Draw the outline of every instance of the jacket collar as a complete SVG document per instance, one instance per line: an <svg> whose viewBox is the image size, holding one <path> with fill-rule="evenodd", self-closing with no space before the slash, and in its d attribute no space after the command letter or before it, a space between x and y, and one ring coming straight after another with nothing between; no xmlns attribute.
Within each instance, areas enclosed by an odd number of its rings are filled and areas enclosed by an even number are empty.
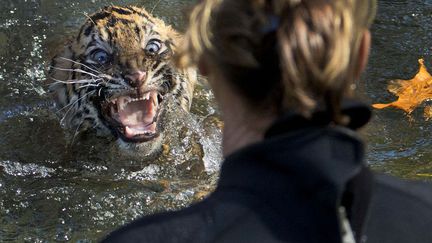
<svg viewBox="0 0 432 243"><path fill-rule="evenodd" d="M345 127L332 126L325 111L316 113L311 120L306 120L300 116L293 114L286 114L269 129L264 140L241 150L227 157L222 167L219 185L219 189L230 187L241 188L259 194L264 198L276 203L281 195L293 195L289 202L303 205L311 200L319 205L317 216L327 219L333 218L327 215L328 209L335 209L333 217L337 217L337 208L343 204L347 209L348 216L359 241L363 227L371 192L371 175L366 168L364 161L364 145L353 130L365 125L371 116L370 110L367 106L354 102L346 102L343 109L343 113L351 118L351 122ZM315 227L321 227L323 234L333 232L340 229L333 224L323 224ZM289 215L291 210L296 209L281 205L281 209ZM324 242L337 242L337 240L329 238L323 238Z"/></svg>
<svg viewBox="0 0 432 243"><path fill-rule="evenodd" d="M266 138L298 129L306 127L317 126L328 126L331 122L331 117L328 112L324 109L318 109L313 113L311 118L307 119L301 116L297 113L292 112L288 112L283 115L277 120L273 124L268 130L265 135ZM342 102L342 115L343 115L349 118L346 127L353 130L356 130L362 127L370 121L371 115L371 110L369 106L355 100L347 99Z"/></svg>

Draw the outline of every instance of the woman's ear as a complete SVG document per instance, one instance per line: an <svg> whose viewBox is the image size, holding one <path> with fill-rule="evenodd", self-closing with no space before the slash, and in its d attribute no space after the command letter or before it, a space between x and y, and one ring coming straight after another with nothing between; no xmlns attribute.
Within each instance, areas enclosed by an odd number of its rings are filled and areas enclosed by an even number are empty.
<svg viewBox="0 0 432 243"><path fill-rule="evenodd" d="M371 34L369 30L365 30L359 47L358 58L358 64L359 64L356 70L356 78L359 78L362 72L363 72L367 65L370 52L371 42Z"/></svg>

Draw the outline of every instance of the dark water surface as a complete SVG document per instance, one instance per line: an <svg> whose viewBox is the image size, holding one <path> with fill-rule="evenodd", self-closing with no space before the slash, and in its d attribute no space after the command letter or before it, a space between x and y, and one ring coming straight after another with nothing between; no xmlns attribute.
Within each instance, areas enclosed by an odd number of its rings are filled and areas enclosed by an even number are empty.
<svg viewBox="0 0 432 243"><path fill-rule="evenodd" d="M11 241L45 242L60 241L85 242L94 241L116 227L141 215L185 206L207 193L215 182L220 159L220 134L214 117L216 112L212 105L212 95L205 86L198 88L192 115L178 118L176 122L183 125L170 128L174 137L162 159L147 162L117 156L109 145L99 141L79 141L73 147L50 109L50 103L45 94L44 71L48 59L67 36L77 31L85 16L106 5L115 4L133 4L145 7L176 27L181 29L184 25L183 10L194 1L186 0L111 1L93 0L65 1L55 0L0 0L0 192L0 242ZM373 28L374 39L370 65L363 80L359 85L359 95L371 102L389 101L395 98L386 91L387 81L394 78L410 78L417 71L417 58L424 57L428 66L432 68L430 57L432 40L428 31L432 29L432 1L428 0L380 1L378 18ZM432 127L430 122L424 121L420 113L416 113L410 121L401 111L393 110L377 111L375 118L363 133L369 144L368 160L376 170L408 178L427 179L432 172L430 135Z"/></svg>
<svg viewBox="0 0 432 243"><path fill-rule="evenodd" d="M387 91L388 80L395 79L411 79L418 70L418 59L423 57L428 68L432 70L431 56L432 52L432 41L430 31L432 27L432 0L386 0L379 2L378 17L373 28L373 46L369 65L363 82L359 86L359 93L372 103L378 103L392 101L397 98ZM431 138L432 126L431 121L425 121L422 115L423 110L420 106L409 119L401 110L391 109L376 111L373 121L366 130L365 134L369 144L369 151L368 160L376 170L407 178L422 179L428 180L432 178L432 142Z"/></svg>

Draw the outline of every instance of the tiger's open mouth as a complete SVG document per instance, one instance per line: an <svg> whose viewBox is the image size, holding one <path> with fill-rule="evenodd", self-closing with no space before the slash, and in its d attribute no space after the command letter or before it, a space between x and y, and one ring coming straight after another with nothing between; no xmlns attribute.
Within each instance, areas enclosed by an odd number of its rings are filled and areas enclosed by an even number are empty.
<svg viewBox="0 0 432 243"><path fill-rule="evenodd" d="M115 98L106 103L103 110L104 115L110 126L117 134L121 139L127 142L139 143L149 141L155 138L159 135L158 128L159 105L162 100L162 96L156 91L150 91L140 96L134 95L126 95Z"/></svg>

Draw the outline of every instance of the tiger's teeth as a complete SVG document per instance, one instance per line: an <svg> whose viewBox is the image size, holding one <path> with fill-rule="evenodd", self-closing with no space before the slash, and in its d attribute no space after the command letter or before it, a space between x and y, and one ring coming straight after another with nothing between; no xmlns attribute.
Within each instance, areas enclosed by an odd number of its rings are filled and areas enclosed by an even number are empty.
<svg viewBox="0 0 432 243"><path fill-rule="evenodd" d="M118 110L123 110L127 105L129 103L133 100L127 97L120 97L117 101L118 106Z"/></svg>
<svg viewBox="0 0 432 243"><path fill-rule="evenodd" d="M112 104L117 105L117 110L120 111L125 109L128 104L132 102L145 101L152 101L153 103L153 104L157 105L158 101L157 102L157 97L153 97L150 92L143 94L142 97L135 98L127 97L120 97L116 99L110 101Z"/></svg>
<svg viewBox="0 0 432 243"><path fill-rule="evenodd" d="M158 104L158 99L156 95L153 99L153 105L157 106Z"/></svg>
<svg viewBox="0 0 432 243"><path fill-rule="evenodd" d="M119 98L117 102L118 109L119 111L123 110L124 106L123 99Z"/></svg>
<svg viewBox="0 0 432 243"><path fill-rule="evenodd" d="M125 134L133 134L132 128L131 130L129 127L129 126L125 126Z"/></svg>
<svg viewBox="0 0 432 243"><path fill-rule="evenodd" d="M134 128L127 126L125 126L125 134L130 137L136 136L137 135L144 135L149 136L154 134L155 133L148 129L152 129L150 128L149 128L153 123L150 124L144 127L140 127Z"/></svg>

